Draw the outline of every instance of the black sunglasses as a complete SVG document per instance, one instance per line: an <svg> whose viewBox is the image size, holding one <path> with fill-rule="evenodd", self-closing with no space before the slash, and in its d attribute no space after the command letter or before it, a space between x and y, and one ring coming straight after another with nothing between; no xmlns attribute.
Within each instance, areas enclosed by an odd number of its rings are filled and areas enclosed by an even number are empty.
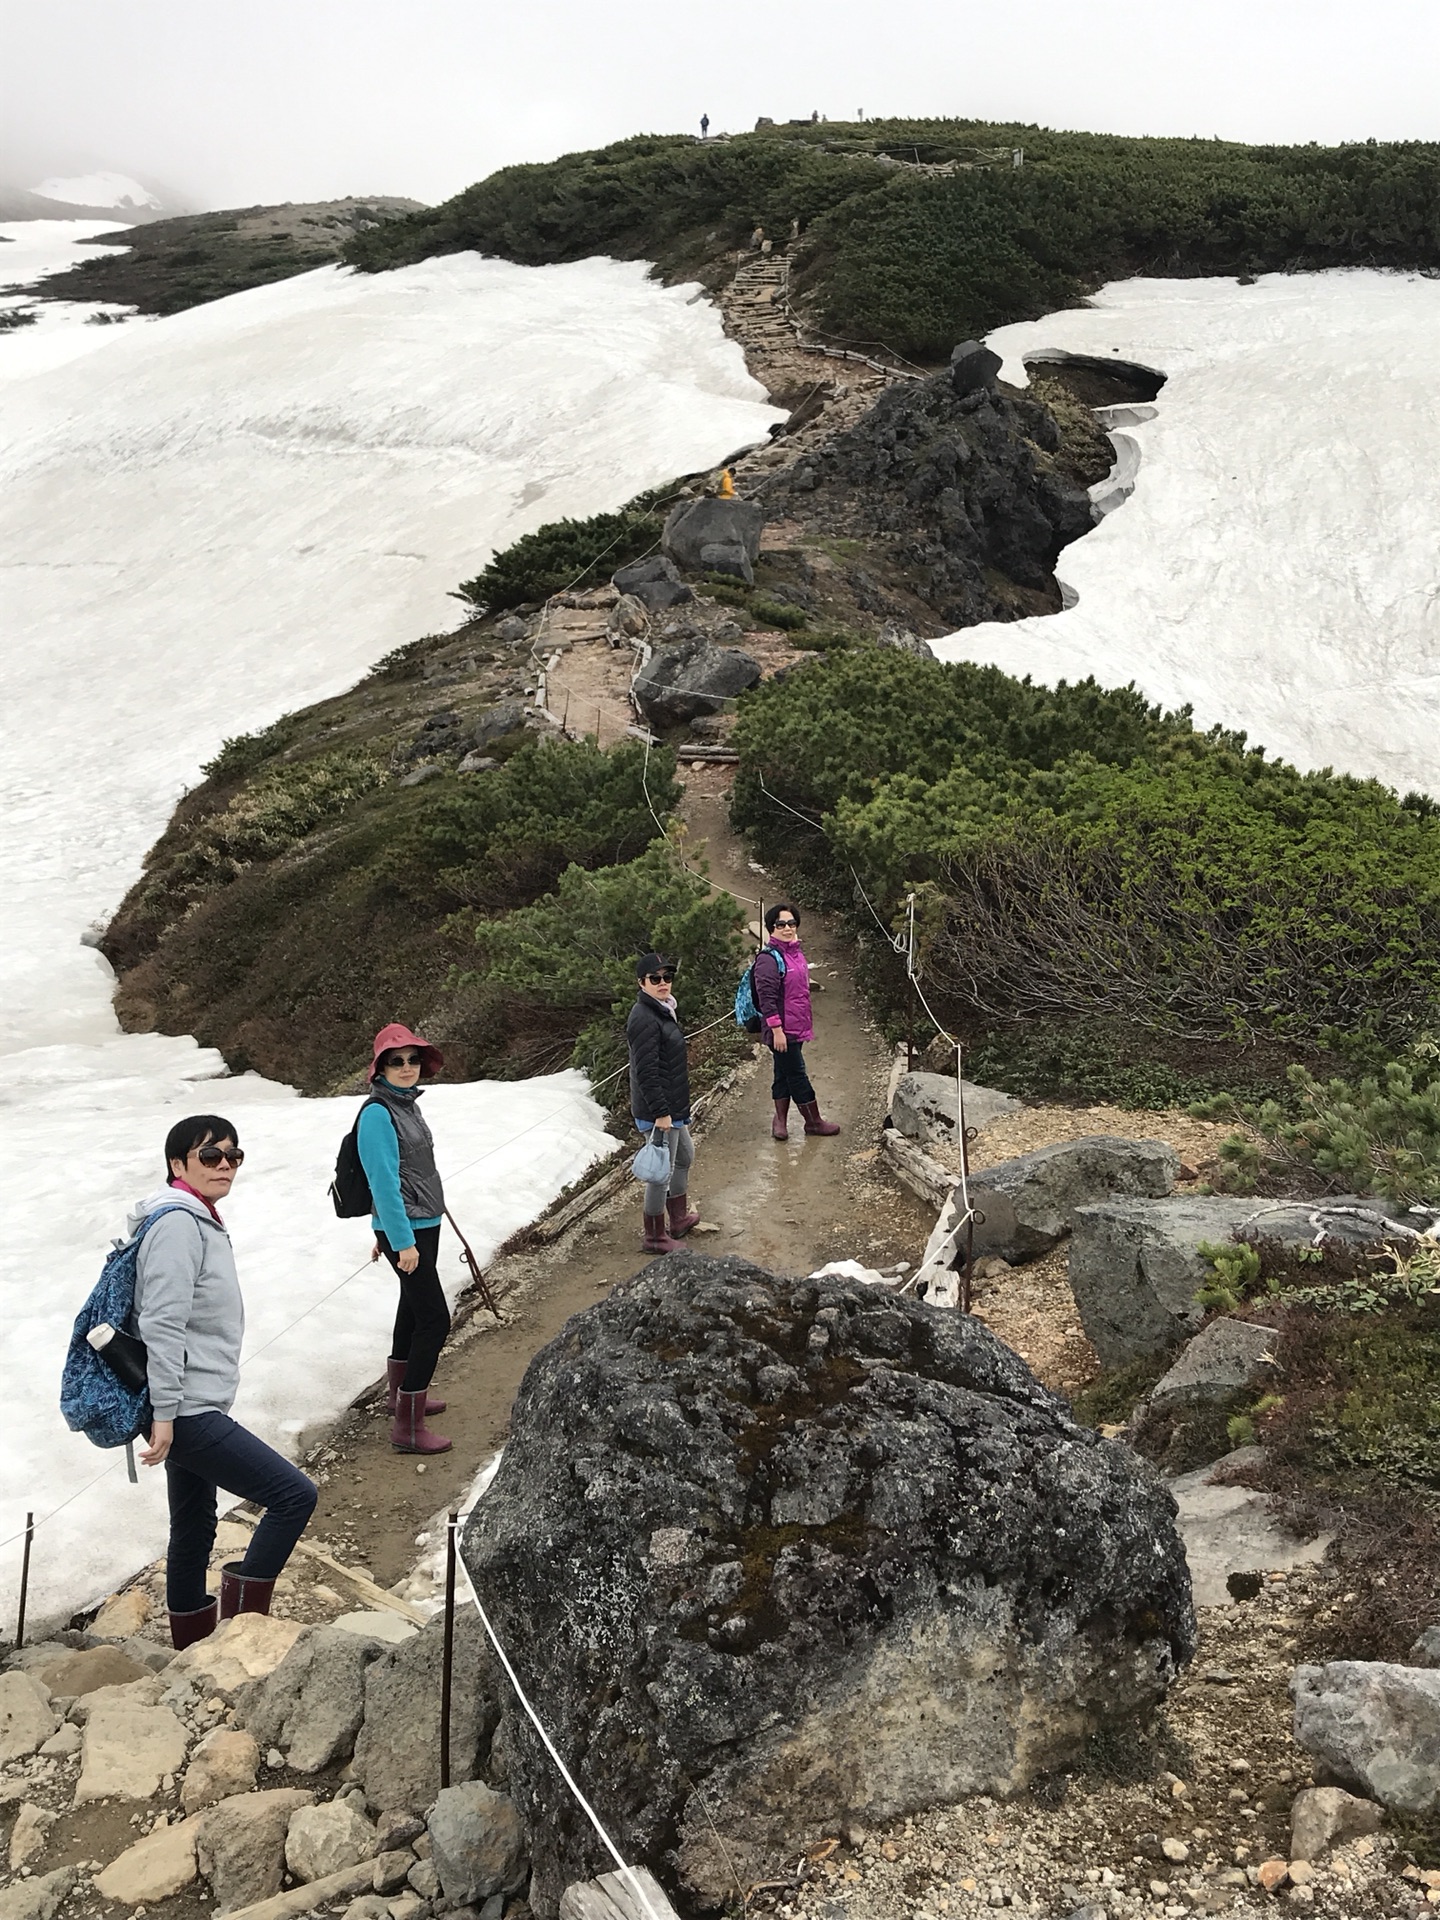
<svg viewBox="0 0 1440 1920"><path fill-rule="evenodd" d="M223 1161L237 1168L242 1165L245 1157L243 1150L235 1146L223 1147L212 1145L206 1145L195 1149L195 1154L201 1165L208 1169L214 1169L220 1166Z"/></svg>
<svg viewBox="0 0 1440 1920"><path fill-rule="evenodd" d="M420 1053L389 1054L382 1063L382 1068L395 1067L424 1067L424 1056Z"/></svg>
<svg viewBox="0 0 1440 1920"><path fill-rule="evenodd" d="M649 973L645 976L648 984L672 983L675 978L675 970L666 970L654 973Z"/></svg>
<svg viewBox="0 0 1440 1920"><path fill-rule="evenodd" d="M798 920L792 919L779 918L775 923L776 929L785 929L798 928Z"/></svg>

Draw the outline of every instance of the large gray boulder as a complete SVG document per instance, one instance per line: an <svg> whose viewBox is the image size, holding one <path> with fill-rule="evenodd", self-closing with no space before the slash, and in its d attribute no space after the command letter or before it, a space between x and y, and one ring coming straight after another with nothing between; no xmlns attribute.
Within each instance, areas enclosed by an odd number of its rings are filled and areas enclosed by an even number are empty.
<svg viewBox="0 0 1440 1920"><path fill-rule="evenodd" d="M1035 1150L970 1175L970 1198L986 1218L975 1227L975 1250L1017 1263L1041 1257L1071 1232L1078 1210L1112 1196L1163 1196L1171 1193L1179 1167L1178 1155L1165 1141L1089 1136Z"/></svg>
<svg viewBox="0 0 1440 1920"><path fill-rule="evenodd" d="M891 1117L896 1128L907 1137L925 1144L958 1142L958 1092L955 1076L914 1070L901 1077L891 1102ZM1003 1115L1021 1110L1022 1103L1003 1092L968 1082L963 1083L967 1126L981 1131Z"/></svg>
<svg viewBox="0 0 1440 1920"><path fill-rule="evenodd" d="M366 1669L364 1720L356 1742L353 1765L371 1807L424 1814L439 1791L440 1694L443 1653L443 1619L438 1617L418 1633L372 1662ZM474 1607L462 1604L455 1613L450 1766L450 1779L456 1783L472 1779L483 1767L499 1717L497 1669Z"/></svg>
<svg viewBox="0 0 1440 1920"><path fill-rule="evenodd" d="M262 1748L278 1747L284 1751L290 1768L306 1774L350 1758L364 1717L366 1671L387 1649L384 1642L327 1624L302 1637L269 1675L240 1689L235 1702L236 1723L250 1732Z"/></svg>
<svg viewBox="0 0 1440 1920"><path fill-rule="evenodd" d="M651 556L618 569L612 576L612 583L623 596L632 596L651 612L658 612L695 599L693 589L682 581L677 567L665 554Z"/></svg>
<svg viewBox="0 0 1440 1920"><path fill-rule="evenodd" d="M1333 1662L1324 1666L1298 1666L1292 1678L1295 1742L1312 1756L1320 1779L1349 1789L1394 1810L1419 1816L1440 1807L1440 1672L1377 1662Z"/></svg>
<svg viewBox="0 0 1440 1920"><path fill-rule="evenodd" d="M752 566L759 555L761 532L766 518L765 509L757 502L706 497L678 505L666 519L662 539L663 553L683 570L736 572L753 580Z"/></svg>
<svg viewBox="0 0 1440 1920"><path fill-rule="evenodd" d="M720 713L728 702L759 681L762 669L757 661L737 648L717 645L700 635L654 651L636 679L632 690L642 714L651 725L664 729L686 723L695 716Z"/></svg>
<svg viewBox="0 0 1440 1920"><path fill-rule="evenodd" d="M520 1820L512 1799L477 1780L440 1791L428 1822L433 1862L448 1905L461 1907L479 1904L495 1895L519 1892L529 1875L529 1857Z"/></svg>
<svg viewBox="0 0 1440 1920"><path fill-rule="evenodd" d="M51 1691L44 1682L23 1671L11 1671L0 1674L0 1765L30 1756L57 1731L61 1717L50 1706Z"/></svg>
<svg viewBox="0 0 1440 1920"><path fill-rule="evenodd" d="M1209 1270L1197 1247L1204 1242L1223 1243L1256 1212L1252 1199L1183 1196L1149 1200L1119 1198L1076 1208L1069 1254L1070 1283L1084 1329L1104 1365L1113 1367L1170 1350L1198 1329L1206 1311L1194 1297L1206 1283Z"/></svg>
<svg viewBox="0 0 1440 1920"><path fill-rule="evenodd" d="M1193 1645L1193 1609L1170 1497L1137 1456L1085 1429L979 1321L842 1281L781 1279L739 1259L676 1255L655 1262L576 1318L532 1361L516 1401L501 1469L466 1530L462 1552L504 1644L523 1653L522 1678L542 1720L624 1852L709 1906L769 1872L803 1840L848 1818L870 1826L972 1792L1007 1794L1073 1757L1096 1728L1149 1717ZM564 1888L607 1864L528 1723L507 1698L502 1729L510 1786L535 1850L531 1905L552 1920Z"/></svg>
<svg viewBox="0 0 1440 1920"><path fill-rule="evenodd" d="M1258 1386L1273 1375L1278 1333L1269 1327L1225 1317L1210 1324L1188 1344L1178 1360L1160 1380L1149 1395L1150 1405L1158 1407L1219 1402L1238 1392Z"/></svg>

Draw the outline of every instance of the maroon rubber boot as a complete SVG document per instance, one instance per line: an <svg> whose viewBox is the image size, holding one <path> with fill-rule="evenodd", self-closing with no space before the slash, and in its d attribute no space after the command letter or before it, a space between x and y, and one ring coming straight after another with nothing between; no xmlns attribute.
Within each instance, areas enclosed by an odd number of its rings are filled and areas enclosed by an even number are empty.
<svg viewBox="0 0 1440 1920"><path fill-rule="evenodd" d="M438 1454L451 1449L451 1440L428 1429L425 1423L426 1394L423 1390L412 1392L398 1390L396 1397L396 1413L392 1423L390 1436L392 1447L401 1453Z"/></svg>
<svg viewBox="0 0 1440 1920"><path fill-rule="evenodd" d="M668 1233L672 1240L681 1238L700 1222L700 1213L689 1209L688 1195L683 1195L667 1197Z"/></svg>
<svg viewBox="0 0 1440 1920"><path fill-rule="evenodd" d="M215 1597L210 1597L203 1608L183 1612L169 1611L169 1624L174 1650L179 1651L212 1634L218 1623L218 1603Z"/></svg>
<svg viewBox="0 0 1440 1920"><path fill-rule="evenodd" d="M841 1130L838 1124L823 1119L819 1110L818 1099L800 1103L800 1110L804 1118L804 1129L806 1134L828 1136L839 1134Z"/></svg>
<svg viewBox="0 0 1440 1920"><path fill-rule="evenodd" d="M667 1236L665 1215L651 1215L647 1213L643 1216L644 1236L642 1243L642 1251L654 1254L668 1254L678 1250L678 1243Z"/></svg>
<svg viewBox="0 0 1440 1920"><path fill-rule="evenodd" d="M781 1099L777 1098L773 1100L774 1114L772 1121L772 1138L778 1141L788 1140L788 1116L791 1103L789 1098Z"/></svg>
<svg viewBox="0 0 1440 1920"><path fill-rule="evenodd" d="M397 1410L396 1397L402 1386L408 1362L391 1356L386 1362L388 1398L388 1411L393 1420ZM427 1392L425 1412L428 1417L445 1411L447 1403L442 1399L429 1397Z"/></svg>
<svg viewBox="0 0 1440 1920"><path fill-rule="evenodd" d="M243 1574L240 1562L224 1564L221 1570L221 1587L218 1610L221 1622L230 1619L241 1613L255 1613L268 1615L276 1582L274 1578L263 1579Z"/></svg>

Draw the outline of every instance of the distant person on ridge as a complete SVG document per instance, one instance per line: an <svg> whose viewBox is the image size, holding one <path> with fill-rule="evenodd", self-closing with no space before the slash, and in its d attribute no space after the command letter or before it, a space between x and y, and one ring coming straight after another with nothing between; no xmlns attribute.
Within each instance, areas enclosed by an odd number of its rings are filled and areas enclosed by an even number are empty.
<svg viewBox="0 0 1440 1920"><path fill-rule="evenodd" d="M710 123L708 113L701 115L700 126L702 140L708 137L708 130Z"/></svg>
<svg viewBox="0 0 1440 1920"><path fill-rule="evenodd" d="M228 1416L238 1390L244 1309L230 1238L216 1207L229 1193L244 1158L234 1124L217 1115L193 1115L175 1122L163 1144L167 1183L134 1209L127 1231L133 1237L145 1219L163 1208L173 1209L147 1231L136 1260L134 1327L145 1346L152 1425L140 1459L147 1466L165 1465L170 1522L166 1562L166 1592L172 1643L179 1650L212 1634L218 1622L246 1612L268 1614L275 1584L316 1505L317 1486L297 1467ZM217 1526L217 1487L265 1509L242 1558L222 1566L219 1600L206 1591Z"/></svg>
<svg viewBox="0 0 1440 1920"><path fill-rule="evenodd" d="M775 1106L771 1137L782 1141L788 1139L788 1116L792 1099L799 1105L806 1135L836 1135L840 1126L823 1118L803 1061L803 1045L814 1038L808 962L800 945L800 915L790 902L772 905L764 914L768 940L755 959L753 972L755 1000L763 1022L762 1037L773 1053L772 1097Z"/></svg>
<svg viewBox="0 0 1440 1920"><path fill-rule="evenodd" d="M356 1145L371 1193L376 1260L383 1253L399 1279L400 1295L387 1367L392 1446L399 1452L432 1454L450 1450L451 1440L427 1428L426 1415L444 1412L445 1401L430 1398L427 1392L452 1321L437 1269L439 1234L446 1205L430 1130L418 1107L421 1077L432 1078L444 1067L441 1051L402 1025L393 1023L376 1034L368 1076L372 1092L357 1121Z"/></svg>
<svg viewBox="0 0 1440 1920"><path fill-rule="evenodd" d="M639 957L636 964L638 992L626 1023L631 1111L641 1134L660 1134L670 1153L669 1180L645 1184L643 1251L660 1254L676 1251L678 1240L699 1222L700 1216L688 1207L688 1179L695 1152L689 1128L690 1112L687 1047L673 991L677 962L653 950Z"/></svg>

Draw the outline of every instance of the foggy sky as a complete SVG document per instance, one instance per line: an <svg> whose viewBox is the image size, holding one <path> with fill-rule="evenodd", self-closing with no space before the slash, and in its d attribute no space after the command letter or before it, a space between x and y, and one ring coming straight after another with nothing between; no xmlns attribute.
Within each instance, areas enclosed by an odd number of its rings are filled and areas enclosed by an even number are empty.
<svg viewBox="0 0 1440 1920"><path fill-rule="evenodd" d="M518 0L117 0L0 0L0 177L28 186L45 174L107 167L164 183L194 207L386 192L436 201L509 161L542 159L640 131L693 131L705 111L714 129L747 130L758 115L952 114L1130 134L1194 134L1260 141L1440 138L1440 5L1428 0L1089 0L890 0L883 5L813 0L605 0L588 5Z"/></svg>

